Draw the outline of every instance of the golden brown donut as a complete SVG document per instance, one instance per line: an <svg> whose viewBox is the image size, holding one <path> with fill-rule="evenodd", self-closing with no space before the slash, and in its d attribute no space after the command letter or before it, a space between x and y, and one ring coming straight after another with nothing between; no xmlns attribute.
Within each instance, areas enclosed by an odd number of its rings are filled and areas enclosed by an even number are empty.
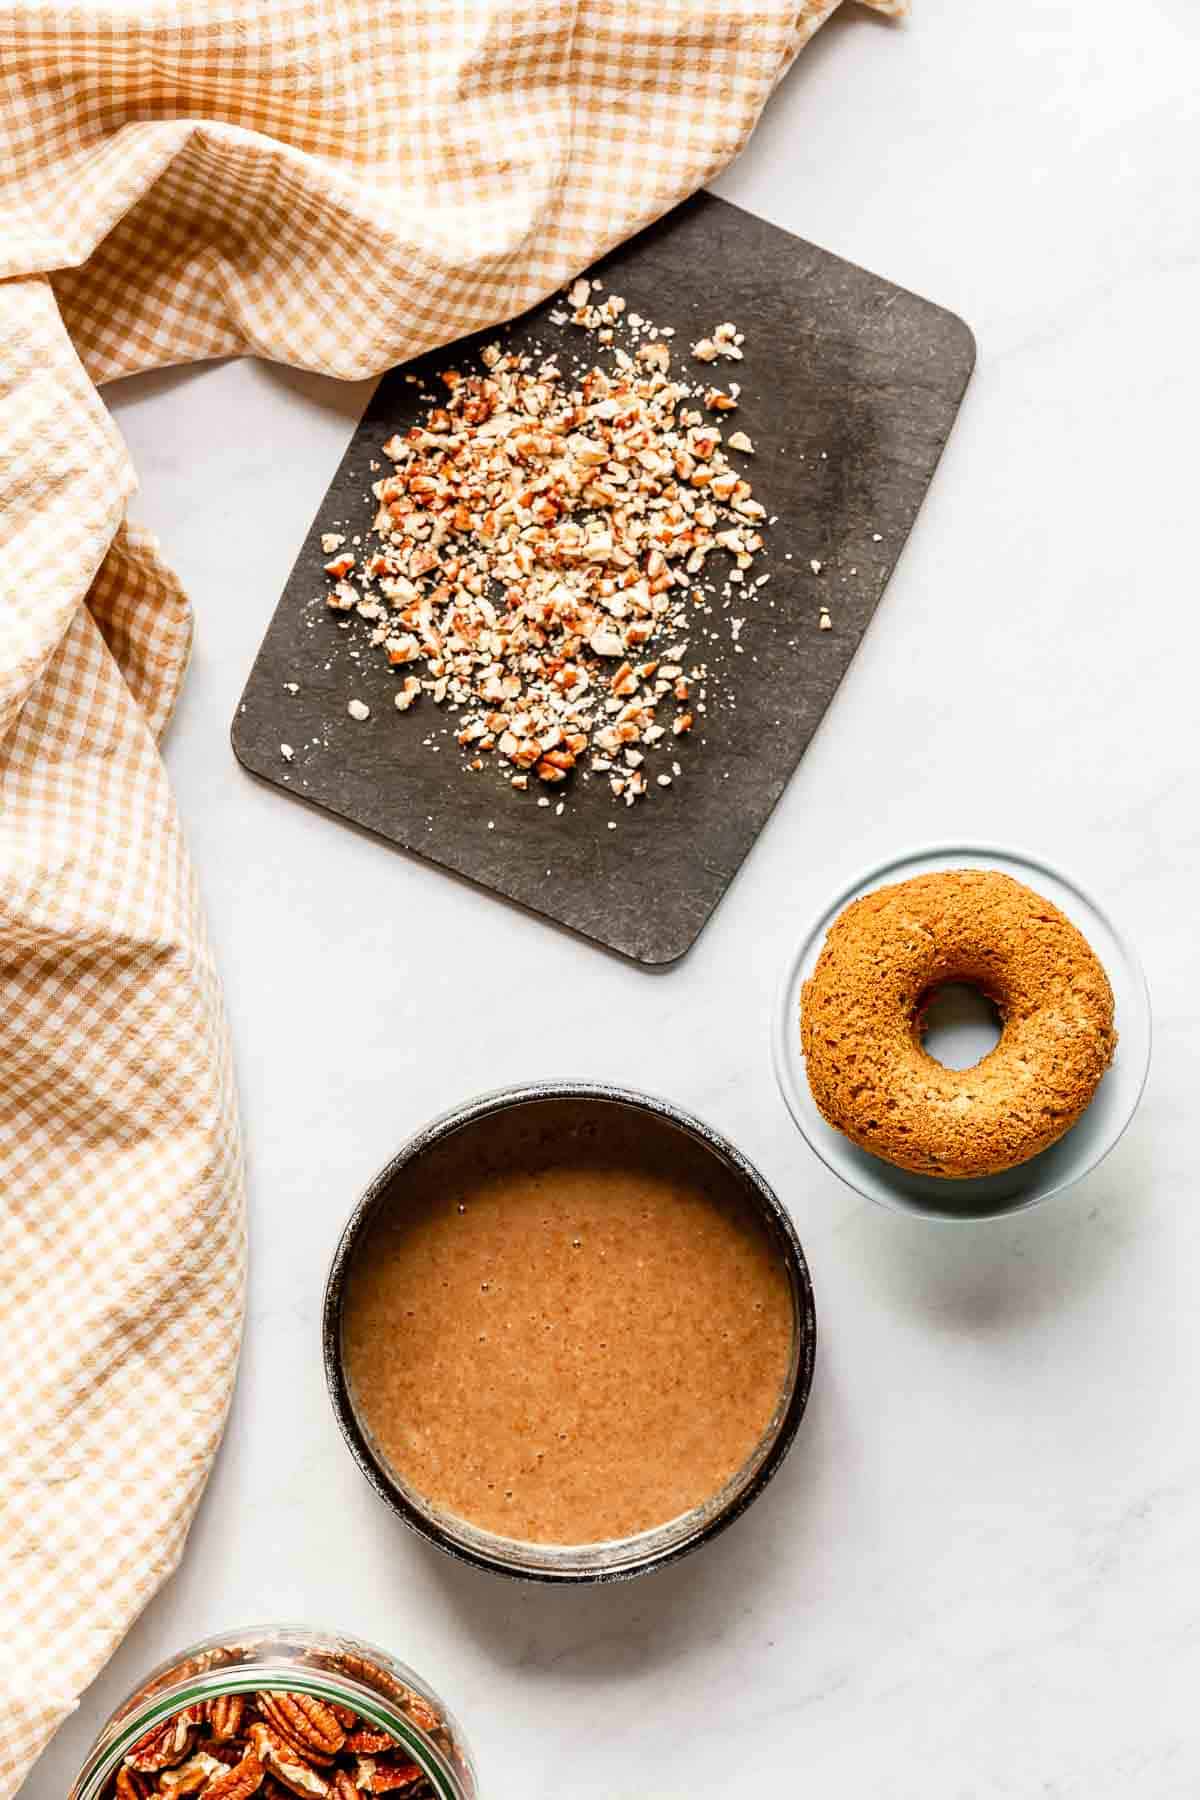
<svg viewBox="0 0 1200 1800"><path fill-rule="evenodd" d="M929 874L880 889L848 905L833 923L801 999L801 1035L809 1085L823 1118L863 1148L903 1169L963 1179L999 1172L1031 1158L1061 1137L1086 1110L1114 1053L1114 999L1106 973L1083 935L1053 904L1007 875L982 869ZM933 991L950 982L970 984L990 997L1004 1022L1000 1041L980 1062L965 1070L949 1070L926 1053L921 1034L923 1012Z"/></svg>

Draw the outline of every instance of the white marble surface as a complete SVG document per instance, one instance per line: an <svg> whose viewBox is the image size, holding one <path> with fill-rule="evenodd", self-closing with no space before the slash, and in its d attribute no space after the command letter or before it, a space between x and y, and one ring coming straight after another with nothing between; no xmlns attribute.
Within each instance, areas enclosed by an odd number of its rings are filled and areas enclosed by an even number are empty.
<svg viewBox="0 0 1200 1800"><path fill-rule="evenodd" d="M1200 1552L1200 1219L1193 1168L1198 1067L1196 624L1200 14L1194 0L922 0L907 31L848 14L805 53L722 193L961 312L977 330L981 362L945 463L882 609L832 711L742 874L689 959L660 976L630 967L255 785L235 767L226 736L240 688L290 563L366 392L247 363L133 380L110 394L144 479L136 513L157 526L200 614L197 656L167 751L227 980L248 1139L253 1261L248 1340L231 1426L183 1564L29 1781L36 1800L62 1795L111 1703L154 1658L233 1621L290 1616L346 1627L394 1647L439 1683L467 1722L491 1800L704 1800L751 1792L895 1799L1193 1800L1198 1773L1195 1573ZM716 1546L662 1576L612 1592L530 1591L453 1566L404 1532L368 1491L338 1437L322 1387L317 1318L325 1265L355 1192L411 1128L461 1095L564 1067L669 1093L732 1134L790 1203L812 1263L822 1329L815 1394L792 1459L762 1502ZM896 847L959 834L1042 850L1091 885L1140 943L1157 1006L1157 1055L1142 1113L1106 1166L1069 1198L1008 1224L941 1230L858 1203L806 1151L774 1089L768 1062L769 1003L796 931L835 886Z"/></svg>

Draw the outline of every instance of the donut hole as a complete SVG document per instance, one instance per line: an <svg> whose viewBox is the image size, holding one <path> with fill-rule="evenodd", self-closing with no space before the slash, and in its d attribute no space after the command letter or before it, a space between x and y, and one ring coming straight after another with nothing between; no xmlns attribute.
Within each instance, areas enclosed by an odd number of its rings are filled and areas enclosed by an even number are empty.
<svg viewBox="0 0 1200 1800"><path fill-rule="evenodd" d="M942 1066L957 1071L973 1068L997 1046L1003 1031L1003 1019L993 1000L980 988L966 982L947 982L932 989L922 997L917 1009L917 1031L925 1052Z"/></svg>

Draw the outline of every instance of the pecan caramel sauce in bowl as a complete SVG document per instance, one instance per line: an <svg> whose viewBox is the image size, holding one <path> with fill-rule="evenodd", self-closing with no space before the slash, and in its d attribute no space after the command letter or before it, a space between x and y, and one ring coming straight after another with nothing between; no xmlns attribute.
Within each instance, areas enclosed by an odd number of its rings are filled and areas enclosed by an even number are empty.
<svg viewBox="0 0 1200 1800"><path fill-rule="evenodd" d="M413 1671L386 1652L350 1637L285 1626L243 1628L202 1642L163 1663L118 1707L98 1737L69 1800L253 1800L284 1800L293 1793L314 1800L359 1800L370 1794L404 1795L404 1800L477 1800L477 1780L460 1729L440 1698Z"/></svg>
<svg viewBox="0 0 1200 1800"><path fill-rule="evenodd" d="M487 1094L447 1113L416 1135L372 1182L353 1213L334 1257L324 1301L324 1355L334 1413L361 1470L403 1522L453 1557L519 1578L563 1582L610 1582L662 1566L705 1543L746 1510L784 1460L808 1400L815 1352L815 1314L807 1266L790 1218L758 1171L725 1138L664 1100L594 1082L556 1081Z"/></svg>

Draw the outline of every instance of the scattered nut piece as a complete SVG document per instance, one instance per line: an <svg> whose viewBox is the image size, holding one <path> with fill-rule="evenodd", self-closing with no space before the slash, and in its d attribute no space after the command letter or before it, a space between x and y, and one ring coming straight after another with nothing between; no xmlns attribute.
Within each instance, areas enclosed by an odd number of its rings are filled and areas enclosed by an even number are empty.
<svg viewBox="0 0 1200 1800"><path fill-rule="evenodd" d="M358 721L364 721L370 717L370 709L368 705L357 698L353 698L348 702L347 709L349 716Z"/></svg>

